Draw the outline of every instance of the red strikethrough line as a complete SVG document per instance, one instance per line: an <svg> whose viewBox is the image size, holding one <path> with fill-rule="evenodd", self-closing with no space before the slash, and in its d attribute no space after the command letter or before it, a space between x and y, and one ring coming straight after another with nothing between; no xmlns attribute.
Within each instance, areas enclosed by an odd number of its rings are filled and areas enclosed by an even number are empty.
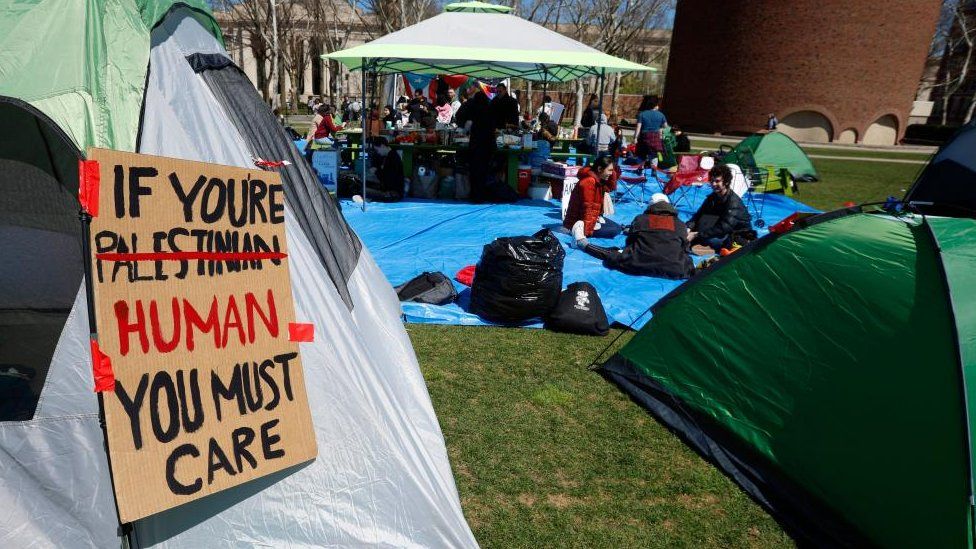
<svg viewBox="0 0 976 549"><path fill-rule="evenodd" d="M246 261L280 259L286 258L287 254L280 252L219 252L187 251L185 252L151 252L129 253L98 253L94 256L99 260L116 262L127 261L171 261L194 260L227 261Z"/></svg>

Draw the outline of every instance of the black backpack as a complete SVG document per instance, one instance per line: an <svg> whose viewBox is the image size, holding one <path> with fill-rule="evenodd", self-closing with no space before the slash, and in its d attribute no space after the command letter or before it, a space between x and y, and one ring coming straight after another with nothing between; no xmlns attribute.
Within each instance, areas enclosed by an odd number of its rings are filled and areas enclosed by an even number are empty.
<svg viewBox="0 0 976 549"><path fill-rule="evenodd" d="M455 301L457 294L451 280L441 272L425 272L395 288L398 297L401 302L414 302L438 305L444 305Z"/></svg>
<svg viewBox="0 0 976 549"><path fill-rule="evenodd" d="M556 305L546 320L545 327L553 331L579 334L604 336L609 333L609 324L603 305L595 288L589 282L576 282L571 284L562 292Z"/></svg>

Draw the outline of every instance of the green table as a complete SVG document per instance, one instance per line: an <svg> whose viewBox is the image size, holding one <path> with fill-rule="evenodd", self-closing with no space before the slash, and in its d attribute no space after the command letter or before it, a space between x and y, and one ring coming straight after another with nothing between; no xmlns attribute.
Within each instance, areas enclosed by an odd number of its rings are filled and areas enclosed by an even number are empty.
<svg viewBox="0 0 976 549"><path fill-rule="evenodd" d="M550 154L550 159L555 160L575 158L578 165L585 166L590 164L594 157L594 155L587 153L582 153L554 152Z"/></svg>
<svg viewBox="0 0 976 549"><path fill-rule="evenodd" d="M467 146L447 145L419 144L408 145L402 144L392 144L391 148L402 152L402 159L404 172L407 177L412 177L414 164L414 157L416 153L454 154L466 150ZM520 163L519 159L521 155L532 153L530 149L513 149L505 147L497 149L496 154L505 156L507 183L516 191L518 183L518 170Z"/></svg>

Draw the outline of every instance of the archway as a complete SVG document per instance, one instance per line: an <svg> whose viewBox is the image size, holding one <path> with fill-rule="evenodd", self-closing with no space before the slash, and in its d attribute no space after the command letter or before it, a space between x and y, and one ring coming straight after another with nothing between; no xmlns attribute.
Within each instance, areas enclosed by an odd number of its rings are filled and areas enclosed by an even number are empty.
<svg viewBox="0 0 976 549"><path fill-rule="evenodd" d="M892 145L896 144L898 133L898 123L897 118L893 115L889 114L880 117L871 124L864 133L862 143L868 145Z"/></svg>
<svg viewBox="0 0 976 549"><path fill-rule="evenodd" d="M853 144L857 142L857 131L852 128L847 128L840 133L835 141L836 143L849 144Z"/></svg>
<svg viewBox="0 0 976 549"><path fill-rule="evenodd" d="M826 143L830 142L833 136L833 129L829 119L819 112L806 110L795 112L783 118L780 122L778 129L797 141L804 142Z"/></svg>

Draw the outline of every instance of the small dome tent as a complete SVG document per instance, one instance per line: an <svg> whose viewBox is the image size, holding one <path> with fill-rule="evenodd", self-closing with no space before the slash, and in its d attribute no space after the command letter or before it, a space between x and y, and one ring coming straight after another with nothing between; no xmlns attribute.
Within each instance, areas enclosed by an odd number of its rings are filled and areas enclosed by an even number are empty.
<svg viewBox="0 0 976 549"><path fill-rule="evenodd" d="M916 546L965 547L973 545L972 499L973 491L972 411L976 349L976 220L864 212L856 208L801 219L790 232L770 235L738 251L674 291L655 306L653 319L600 369L603 374L730 477L777 518L797 540L820 546Z"/></svg>
<svg viewBox="0 0 976 549"><path fill-rule="evenodd" d="M7 546L117 547L121 531L133 547L209 547L218 539L270 546L384 545L393 546L476 546L461 510L442 435L400 315L396 294L246 77L227 57L217 25L202 0L138 0L73 2L31 0L0 6L0 256L0 411L0 537ZM280 170L285 196L290 275L296 310L321 330L313 342L301 344L307 390L319 453L316 460L122 526L118 525L89 353L89 306L86 299L78 195L78 161L91 146L251 168L256 158L292 161Z"/></svg>
<svg viewBox="0 0 976 549"><path fill-rule="evenodd" d="M745 138L740 142L729 152L724 160L726 163L741 164L738 156L747 150L752 153L757 165L762 166L766 165L788 169L793 178L800 181L817 181L819 176L809 157L795 141L784 133L775 132L757 133Z"/></svg>
<svg viewBox="0 0 976 549"><path fill-rule="evenodd" d="M906 195L905 200L915 209L923 213L939 215L976 217L976 120L961 128L953 138L941 148L922 172Z"/></svg>

